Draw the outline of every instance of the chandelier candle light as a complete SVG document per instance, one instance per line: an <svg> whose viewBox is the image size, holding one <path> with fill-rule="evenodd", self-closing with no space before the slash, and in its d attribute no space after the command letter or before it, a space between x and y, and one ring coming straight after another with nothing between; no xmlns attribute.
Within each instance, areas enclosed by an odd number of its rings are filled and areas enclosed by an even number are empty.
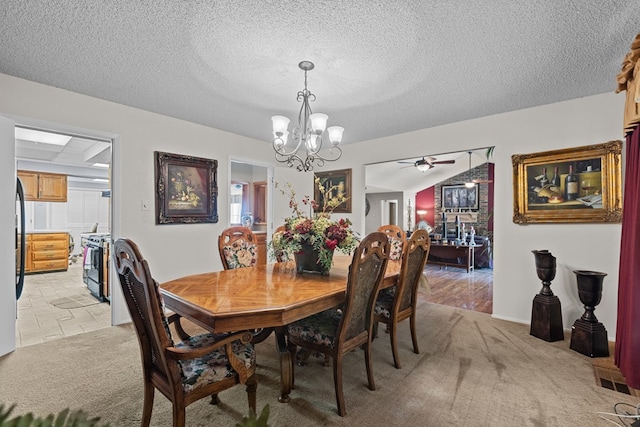
<svg viewBox="0 0 640 427"><path fill-rule="evenodd" d="M312 171L315 163L317 167L322 167L326 161L335 161L341 157L342 151L338 145L341 141L344 128L339 126L326 127L328 115L320 113L313 113L309 103L315 101L316 96L307 89L307 72L314 68L314 64L309 61L302 61L297 65L305 72L304 89L297 94L297 101L302 103L298 117L298 127L294 127L292 131L292 139L295 146L291 151L287 151L287 145L289 134L288 127L290 120L286 117L277 115L272 117L273 127L273 146L276 160L282 163L286 163L290 167L296 166L299 171ZM319 154L323 144L323 135L326 129L331 146L329 152L329 158ZM303 146L307 153L299 152Z"/></svg>

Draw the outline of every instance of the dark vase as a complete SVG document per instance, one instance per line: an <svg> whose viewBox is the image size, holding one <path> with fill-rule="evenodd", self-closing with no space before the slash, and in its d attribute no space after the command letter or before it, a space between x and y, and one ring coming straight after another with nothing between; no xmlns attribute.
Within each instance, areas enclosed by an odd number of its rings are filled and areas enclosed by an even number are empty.
<svg viewBox="0 0 640 427"><path fill-rule="evenodd" d="M301 250L295 254L296 269L297 273L313 273L325 275L329 275L329 269L325 269L323 265L319 261L319 255L315 248L310 244L303 242L301 245ZM331 256L334 254L331 251Z"/></svg>
<svg viewBox="0 0 640 427"><path fill-rule="evenodd" d="M605 357L609 356L608 340L606 330L603 324L599 322L594 313L595 308L601 301L604 277L608 274L600 272L583 270L574 270L577 280L578 293L580 300L584 306L585 310L581 318L576 320L572 328L572 332L570 348L591 357Z"/></svg>
<svg viewBox="0 0 640 427"><path fill-rule="evenodd" d="M536 270L538 278L542 281L542 288L540 292L541 295L546 295L551 296L553 293L550 288L551 282L555 277L556 273L556 258L547 250L533 250L533 252L535 259Z"/></svg>
<svg viewBox="0 0 640 427"><path fill-rule="evenodd" d="M531 323L530 334L546 341L552 342L564 339L564 333L560 301L553 293L550 288L551 282L555 277L556 273L556 258L546 249L544 250L533 250L537 275L542 282L542 288L539 293L535 295L532 307Z"/></svg>
<svg viewBox="0 0 640 427"><path fill-rule="evenodd" d="M579 297L584 306L585 311L581 318L583 320L593 323L597 323L598 321L594 313L595 308L601 301L603 285L603 279L608 274L599 272L582 270L575 270L573 274L576 274Z"/></svg>

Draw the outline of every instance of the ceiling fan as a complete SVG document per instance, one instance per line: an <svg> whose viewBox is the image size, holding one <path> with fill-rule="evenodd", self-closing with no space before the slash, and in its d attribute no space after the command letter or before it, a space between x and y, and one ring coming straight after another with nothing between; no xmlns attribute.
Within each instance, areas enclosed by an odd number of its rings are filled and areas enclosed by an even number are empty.
<svg viewBox="0 0 640 427"><path fill-rule="evenodd" d="M482 179L472 179L471 181L465 182L465 186L469 187L473 187L475 183L476 184L486 184L494 182L492 180ZM470 173L471 169L471 159L472 151L468 151L469 157L469 168L468 170Z"/></svg>
<svg viewBox="0 0 640 427"><path fill-rule="evenodd" d="M455 160L449 160L437 161L436 158L427 156L427 157L422 156L422 159L415 161L416 162L410 161L398 161L398 163L406 163L412 165L422 172L423 172L432 168L437 164L451 164L455 163Z"/></svg>

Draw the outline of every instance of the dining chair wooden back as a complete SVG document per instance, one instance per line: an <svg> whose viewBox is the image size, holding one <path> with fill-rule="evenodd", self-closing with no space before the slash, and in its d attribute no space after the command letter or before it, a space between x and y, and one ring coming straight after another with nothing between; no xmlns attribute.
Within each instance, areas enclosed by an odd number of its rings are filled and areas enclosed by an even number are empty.
<svg viewBox="0 0 640 427"><path fill-rule="evenodd" d="M285 225L281 225L276 228L272 236L272 240L281 238L284 234L286 230L286 226ZM277 262L283 262L288 261L285 254L281 250L275 249L274 250L274 255L276 259Z"/></svg>
<svg viewBox="0 0 640 427"><path fill-rule="evenodd" d="M396 225L389 224L387 225L383 225L378 228L377 231L384 232L388 237L391 244L390 255L390 260L396 261L401 259L402 253L402 248L404 247L406 240L406 234L403 229Z"/></svg>
<svg viewBox="0 0 640 427"><path fill-rule="evenodd" d="M183 341L174 343L168 321L166 317L158 284L151 275L147 261L143 259L135 243L130 240L120 238L113 245L113 257L126 303L136 331L140 347L144 381L144 395L142 421L142 427L149 426L153 407L154 394L157 389L172 402L174 427L185 426L185 409L189 404L208 396L212 396L212 403L218 403L217 393L241 383L246 384L249 408L255 412L256 404L255 352L253 345L249 343L251 336L247 332L214 336L209 333L193 336Z"/></svg>
<svg viewBox="0 0 640 427"><path fill-rule="evenodd" d="M323 353L333 359L333 371L335 392L339 416L345 416L346 412L343 390L342 372L344 355L359 347L363 347L369 388L375 390L371 356L372 320L374 303L384 276L389 256L390 245L387 236L381 232L373 232L365 237L354 252L348 275L345 300L341 306L321 312L288 325L289 349L295 361L297 346L313 351Z"/></svg>
<svg viewBox="0 0 640 427"><path fill-rule="evenodd" d="M376 332L378 322L387 324L390 337L395 368L401 368L397 345L397 324L403 320L410 318L410 327L414 352L419 354L416 330L416 317L417 295L419 283L424 270L430 248L431 241L428 232L423 229L415 230L403 249L400 273L396 286L381 291L376 302L374 312L374 321Z"/></svg>
<svg viewBox="0 0 640 427"><path fill-rule="evenodd" d="M222 263L225 270L248 267L253 267L257 265L258 256L257 251L257 241L255 235L249 228L241 226L234 226L224 229L218 240L218 247Z"/></svg>

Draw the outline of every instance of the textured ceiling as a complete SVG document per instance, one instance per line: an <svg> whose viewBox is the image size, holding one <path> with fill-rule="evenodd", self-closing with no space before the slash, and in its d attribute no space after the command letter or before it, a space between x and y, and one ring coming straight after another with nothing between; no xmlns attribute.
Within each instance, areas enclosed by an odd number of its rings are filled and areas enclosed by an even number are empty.
<svg viewBox="0 0 640 427"><path fill-rule="evenodd" d="M421 0L348 0L344 1L254 0L185 1L167 0L46 0L40 1L0 0L0 72L53 86L271 142L271 116L278 113L295 120L299 107L295 94L304 87L304 75L297 65L302 60L314 61L316 67L308 74L308 87L317 97L312 110L329 114L329 125L345 126L343 145L484 116L614 91L617 73L635 35L640 32L640 1L636 0ZM367 166L367 191L418 191L429 182L462 172L468 167L469 154L462 152L455 155L437 155L439 160L456 158L456 165L440 165L424 173L396 162ZM473 155L473 166L487 160L481 150Z"/></svg>
<svg viewBox="0 0 640 427"><path fill-rule="evenodd" d="M397 0L300 1L288 0L219 1L131 0L50 0L44 1L0 0L0 72L22 78L210 126L270 142L271 114L282 114L294 119L299 107L294 95L303 87L303 72L296 66L301 59L314 61L316 68L308 76L309 89L318 96L313 111L329 113L330 124L345 126L344 144L352 143L482 116L614 91L615 77L632 40L640 29L640 2L636 0L534 0L407 1Z"/></svg>

